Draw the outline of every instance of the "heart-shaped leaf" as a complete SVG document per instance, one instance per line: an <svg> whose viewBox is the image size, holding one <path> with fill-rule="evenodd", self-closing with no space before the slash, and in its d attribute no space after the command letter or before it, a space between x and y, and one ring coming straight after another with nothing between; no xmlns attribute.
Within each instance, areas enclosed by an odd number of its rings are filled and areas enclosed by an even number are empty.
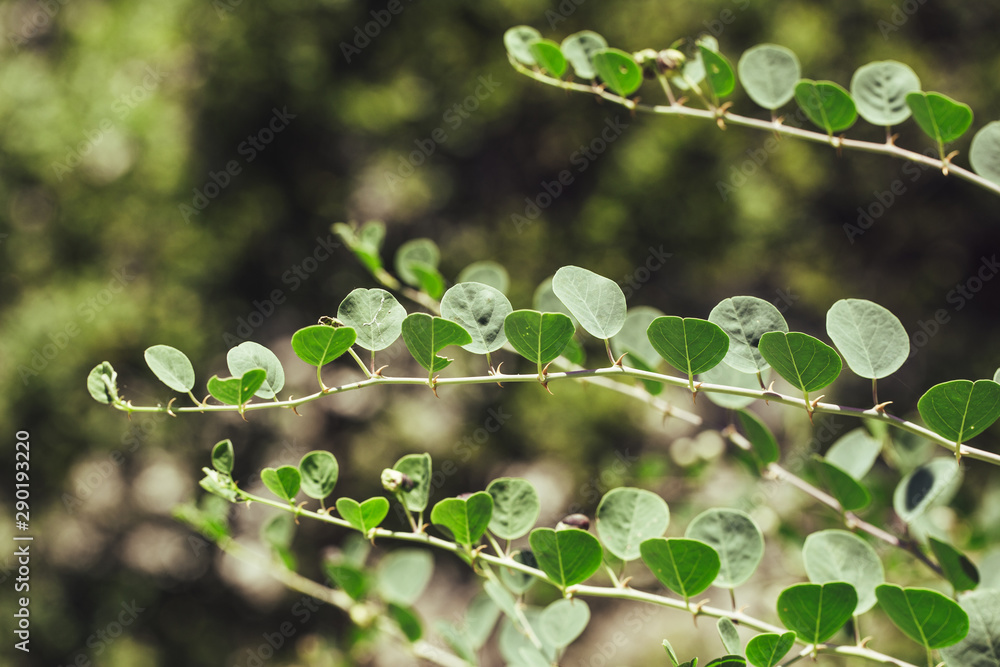
<svg viewBox="0 0 1000 667"><path fill-rule="evenodd" d="M488 528L499 538L509 540L516 539L528 533L534 525L540 512L540 502L537 492L532 484L526 480L517 478L497 478L490 483L486 491L493 499L493 511Z"/></svg>
<svg viewBox="0 0 1000 667"><path fill-rule="evenodd" d="M773 304L753 296L738 296L723 300L711 311L708 320L721 328L730 337L730 344L724 362L738 371L745 373L759 373L770 367L759 352L758 343L763 334L773 331L788 332L788 327L780 312Z"/></svg>
<svg viewBox="0 0 1000 667"><path fill-rule="evenodd" d="M706 83L714 99L722 98L731 94L735 87L736 77L732 66L726 58L720 53L703 45L699 44L699 49L706 72Z"/></svg>
<svg viewBox="0 0 1000 667"><path fill-rule="evenodd" d="M725 331L713 322L694 318L684 318L672 316L656 318L648 327L647 333L651 346L672 366L687 375L692 383L694 375L706 372L723 361L729 351L730 341Z"/></svg>
<svg viewBox="0 0 1000 667"><path fill-rule="evenodd" d="M858 114L854 102L848 92L840 85L830 81L817 81L802 79L795 86L795 99L801 109L814 124L826 131L828 135L848 129L855 123Z"/></svg>
<svg viewBox="0 0 1000 667"><path fill-rule="evenodd" d="M635 92L641 85L643 79L642 70L630 54L616 48L607 48L591 53L591 61L598 76L607 86L611 90L619 96L625 97Z"/></svg>
<svg viewBox="0 0 1000 667"><path fill-rule="evenodd" d="M928 537L929 545L945 576L956 591L974 590L980 584L980 574L975 565L961 552L951 545L933 537Z"/></svg>
<svg viewBox="0 0 1000 667"><path fill-rule="evenodd" d="M816 458L814 461L824 488L832 494L846 511L856 511L867 507L871 501L871 495L867 488L848 473L837 466L821 458Z"/></svg>
<svg viewBox="0 0 1000 667"><path fill-rule="evenodd" d="M283 369L279 359L270 349L249 340L227 351L227 365L231 374L237 377L252 369L261 368L266 371L266 377L264 382L254 395L270 400L283 388L285 379Z"/></svg>
<svg viewBox="0 0 1000 667"><path fill-rule="evenodd" d="M541 612L538 625L538 631L550 643L558 649L564 648L572 643L586 628L590 619L590 611L588 605L581 599L558 599L550 604Z"/></svg>
<svg viewBox="0 0 1000 667"><path fill-rule="evenodd" d="M357 344L366 350L377 351L387 348L399 338L403 321L407 313L391 293L378 288L372 289L358 288L349 293L338 307L337 319L355 331Z"/></svg>
<svg viewBox="0 0 1000 667"><path fill-rule="evenodd" d="M507 338L504 332L505 317L513 311L511 304L503 293L496 289L479 283L467 282L457 284L444 293L441 303L441 314L444 318L458 323L471 335L472 342L463 346L464 349L477 354L486 354L501 348L506 342Z"/></svg>
<svg viewBox="0 0 1000 667"><path fill-rule="evenodd" d="M742 425L753 449L764 465L780 460L780 451L776 440L770 429L754 413L741 409L738 414Z"/></svg>
<svg viewBox="0 0 1000 667"><path fill-rule="evenodd" d="M574 266L567 266L559 269L553 277L552 288L555 294L573 314L584 329L597 338L608 339L620 331L625 321L627 309L625 296L618 284L589 270Z"/></svg>
<svg viewBox="0 0 1000 667"><path fill-rule="evenodd" d="M214 469L227 475L231 475L234 463L234 452L231 440L227 439L218 442L213 448L212 453L212 464Z"/></svg>
<svg viewBox="0 0 1000 667"><path fill-rule="evenodd" d="M699 540L683 538L660 538L644 540L640 545L641 559L662 584L669 589L687 599L702 592L712 584L719 572L720 564L719 555L713 547Z"/></svg>
<svg viewBox="0 0 1000 667"><path fill-rule="evenodd" d="M563 589L569 586L585 581L599 569L603 558L603 552L599 541L588 532L575 528L568 528L557 531L549 528L537 528L530 533L529 540L531 548L539 567L552 580L555 585Z"/></svg>
<svg viewBox="0 0 1000 667"><path fill-rule="evenodd" d="M445 368L451 363L451 359L438 356L437 353L449 345L467 345L472 343L472 337L461 325L446 319L422 313L412 313L403 320L402 327L402 334L407 347L418 363L432 374Z"/></svg>
<svg viewBox="0 0 1000 667"><path fill-rule="evenodd" d="M567 70L568 66L567 60L561 51L559 45L550 40L543 39L530 43L529 48L531 55L539 67L555 78L561 78Z"/></svg>
<svg viewBox="0 0 1000 667"><path fill-rule="evenodd" d="M560 45L560 49L572 66L577 77L584 79L594 79L597 75L592 59L594 53L608 47L607 42L601 35L592 31L582 31L567 36Z"/></svg>
<svg viewBox="0 0 1000 667"><path fill-rule="evenodd" d="M993 667L1000 665L1000 599L995 590L981 590L962 596L960 604L969 616L969 630L965 638L950 647L941 650L942 655L950 666Z"/></svg>
<svg viewBox="0 0 1000 667"><path fill-rule="evenodd" d="M969 106L938 93L918 91L906 94L906 102L912 112L914 119L923 131L941 147L944 144L957 140L969 129L973 120L973 112Z"/></svg>
<svg viewBox="0 0 1000 667"><path fill-rule="evenodd" d="M184 393L192 390L195 383L195 373L191 362L183 352L167 345L158 345L147 348L144 353L146 363L159 380L175 391Z"/></svg>
<svg viewBox="0 0 1000 667"><path fill-rule="evenodd" d="M857 428L849 432L837 440L825 454L825 460L841 469L855 479L860 481L870 470L881 452L882 442L874 438L863 428Z"/></svg>
<svg viewBox="0 0 1000 667"><path fill-rule="evenodd" d="M714 584L719 587L734 588L744 583L750 578L762 559L764 551L764 541L762 532L756 522L747 514L739 510L723 508L713 508L701 513L691 521L685 533L686 537L707 543L718 552L720 560L720 568Z"/></svg>
<svg viewBox="0 0 1000 667"><path fill-rule="evenodd" d="M842 582L831 582L824 584L798 584L787 588L779 594L777 605L778 616L785 626L796 633L805 643L816 644L827 641L850 620L857 606L858 599L856 591L851 584Z"/></svg>
<svg viewBox="0 0 1000 667"><path fill-rule="evenodd" d="M321 450L317 450L308 453L301 458L299 465L302 490L305 495L318 500L322 500L331 494L337 482L339 473L339 466L336 459L332 453Z"/></svg>
<svg viewBox="0 0 1000 667"><path fill-rule="evenodd" d="M423 549L402 548L394 551L383 558L379 563L376 570L378 592L386 601L406 606L414 604L419 598L430 581L433 571L434 562L431 554Z"/></svg>
<svg viewBox="0 0 1000 667"><path fill-rule="evenodd" d="M456 543L471 547L478 542L489 525L493 508L493 500L490 494L483 492L478 492L467 498L449 498L436 503L431 512L431 522L436 525L447 530Z"/></svg>
<svg viewBox="0 0 1000 667"><path fill-rule="evenodd" d="M961 482L961 470L954 457L939 457L932 460L914 470L901 480L894 493L893 505L896 512L904 522L911 523L933 506L945 503L953 496Z"/></svg>
<svg viewBox="0 0 1000 667"><path fill-rule="evenodd" d="M609 491L602 499L596 511L596 530L605 548L616 557L624 561L630 561L640 557L640 544L646 539L662 536L666 530L669 523L670 515L667 503L658 495L646 490L628 487L622 487Z"/></svg>
<svg viewBox="0 0 1000 667"><path fill-rule="evenodd" d="M529 26L522 25L509 28L505 33L503 39L504 44L509 55L522 64L529 66L533 66L537 64L530 50L530 46L535 42L542 39L541 35L537 29Z"/></svg>
<svg viewBox="0 0 1000 667"><path fill-rule="evenodd" d="M882 306L863 299L844 299L836 302L827 312L826 329L830 338L843 355L852 371L861 377L872 379L883 378L895 372L906 360L909 354L910 342L905 330L898 318Z"/></svg>
<svg viewBox="0 0 1000 667"><path fill-rule="evenodd" d="M869 63L856 70L851 81L850 90L859 114L868 122L876 125L885 126L897 125L910 117L911 111L906 101L906 94L921 90L921 83L915 72L909 66L896 61L888 60Z"/></svg>
<svg viewBox="0 0 1000 667"><path fill-rule="evenodd" d="M794 97L795 85L801 77L801 67L797 56L788 48L773 44L760 44L745 51L737 64L739 78L749 97L757 104L767 109L775 110L788 102Z"/></svg>
<svg viewBox="0 0 1000 667"><path fill-rule="evenodd" d="M769 633L758 635L750 639L746 648L746 655L749 662L757 667L775 667L795 644L795 633L789 632L783 634Z"/></svg>
<svg viewBox="0 0 1000 667"><path fill-rule="evenodd" d="M426 453L420 454L409 454L399 459L394 466L395 470L408 476L414 485L408 490L401 490L402 500L408 510L415 512L423 512L426 508L429 501L431 472L432 463L430 455Z"/></svg>
<svg viewBox="0 0 1000 667"><path fill-rule="evenodd" d="M920 588L904 588L891 584L882 584L875 590L880 605L895 625L908 637L928 649L936 649L954 645L967 636L970 627L969 616L960 605L937 591Z"/></svg>
<svg viewBox="0 0 1000 667"><path fill-rule="evenodd" d="M842 369L842 361L836 351L830 346L807 334L796 332L771 332L763 334L759 342L759 350L763 357L784 379L804 393L807 401L809 393L826 387L838 377Z"/></svg>
<svg viewBox="0 0 1000 667"><path fill-rule="evenodd" d="M296 331L292 336L291 343L294 353L306 363L314 366L321 367L333 361L345 353L354 343L356 339L356 331L351 327L334 327L326 325L313 325Z"/></svg>
<svg viewBox="0 0 1000 667"><path fill-rule="evenodd" d="M969 157L971 165L976 173L994 183L1000 184L1000 121L992 121L984 126L975 134L970 148Z"/></svg>
<svg viewBox="0 0 1000 667"><path fill-rule="evenodd" d="M268 467L261 470L261 481L273 494L289 503L293 502L300 489L301 479L298 469L292 466L282 466L276 469Z"/></svg>
<svg viewBox="0 0 1000 667"><path fill-rule="evenodd" d="M876 604L876 588L885 581L884 568L876 552L867 542L851 532L840 530L824 530L809 534L803 547L802 556L807 574L811 583L822 584L837 581L849 583L854 587L858 597L857 607L851 612L856 616L865 613Z"/></svg>
<svg viewBox="0 0 1000 667"><path fill-rule="evenodd" d="M975 382L967 380L955 380L936 385L927 391L918 401L918 410L922 418L929 428L939 435L958 443L964 442L977 435L994 423L1000 416L1000 384L990 380L979 380Z"/></svg>
<svg viewBox="0 0 1000 667"><path fill-rule="evenodd" d="M571 318L561 313L543 313L532 310L518 310L509 314L504 321L505 334L512 347L525 358L536 363L541 367L559 357L574 333L574 328Z"/></svg>
<svg viewBox="0 0 1000 667"><path fill-rule="evenodd" d="M267 378L267 372L263 369L254 369L246 371L241 377L234 377L221 379L216 376L211 377L207 384L209 393L224 404L241 406L251 399Z"/></svg>
<svg viewBox="0 0 1000 667"><path fill-rule="evenodd" d="M366 536L374 528L381 524L387 515L390 507L387 499L383 497L376 497L368 499L361 503L349 498L343 497L336 500L336 506L338 513L356 529Z"/></svg>

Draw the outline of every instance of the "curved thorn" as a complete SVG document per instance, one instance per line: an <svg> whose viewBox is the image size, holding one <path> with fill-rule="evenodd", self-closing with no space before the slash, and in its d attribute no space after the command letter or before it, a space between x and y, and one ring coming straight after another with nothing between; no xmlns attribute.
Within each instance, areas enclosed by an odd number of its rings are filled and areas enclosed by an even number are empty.
<svg viewBox="0 0 1000 667"><path fill-rule="evenodd" d="M176 417L176 415L171 409L171 405L175 402L176 398L177 397L172 397L174 398L171 398L167 405L166 410L167 414L173 417Z"/></svg>
<svg viewBox="0 0 1000 667"><path fill-rule="evenodd" d="M388 365L382 365L376 370L372 373L373 378L374 377L379 377L379 378L383 377L382 372L384 369L388 367Z"/></svg>
<svg viewBox="0 0 1000 667"><path fill-rule="evenodd" d="M884 414L886 406L887 406L893 403L893 401L886 401L873 406L877 413L878 412Z"/></svg>

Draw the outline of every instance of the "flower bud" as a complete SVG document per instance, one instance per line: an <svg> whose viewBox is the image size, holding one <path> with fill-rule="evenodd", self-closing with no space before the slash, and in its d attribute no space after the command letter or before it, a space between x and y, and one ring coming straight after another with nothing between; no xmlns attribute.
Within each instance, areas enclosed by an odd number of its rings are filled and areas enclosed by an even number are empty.
<svg viewBox="0 0 1000 667"><path fill-rule="evenodd" d="M567 528L578 528L584 530L588 530L590 525L590 520L586 515L579 513L575 513L565 516L557 525L556 530Z"/></svg>
<svg viewBox="0 0 1000 667"><path fill-rule="evenodd" d="M398 491L406 492L412 490L415 484L409 476L395 469L388 468L383 470L381 477L383 488L387 491L394 493Z"/></svg>

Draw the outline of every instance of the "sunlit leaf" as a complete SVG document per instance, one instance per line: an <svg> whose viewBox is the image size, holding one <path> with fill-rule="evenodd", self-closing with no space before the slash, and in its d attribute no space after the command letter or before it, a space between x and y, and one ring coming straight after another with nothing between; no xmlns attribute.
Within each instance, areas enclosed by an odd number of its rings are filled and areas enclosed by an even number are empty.
<svg viewBox="0 0 1000 667"><path fill-rule="evenodd" d="M285 379L283 369L279 359L270 349L249 340L227 351L227 365L231 374L237 377L252 369L261 368L266 371L266 377L260 388L256 391L256 395L262 398L271 399L283 388Z"/></svg>
<svg viewBox="0 0 1000 667"><path fill-rule="evenodd" d="M906 94L921 90L921 84L917 75L908 65L892 60L867 63L856 70L851 81L850 90L859 114L868 122L876 125L885 126L897 125L910 117L911 112L906 100Z"/></svg>
<svg viewBox="0 0 1000 667"><path fill-rule="evenodd" d="M195 373L191 362L183 352L167 345L155 345L145 350L144 357L147 364L157 378L171 389L182 393L191 391L195 383Z"/></svg>
<svg viewBox="0 0 1000 667"><path fill-rule="evenodd" d="M751 99L759 105L767 109L774 110L789 102L794 96L795 86L801 77L801 68L797 56L788 48L773 44L760 44L745 51L738 62L737 69L740 81Z"/></svg>
<svg viewBox="0 0 1000 667"><path fill-rule="evenodd" d="M859 615L871 609L876 603L875 588L885 581L884 568L877 554L870 544L851 532L833 529L815 532L808 536L803 547L802 556L807 574L811 583L822 584L837 581L847 582L854 586L858 599L857 605L852 614Z"/></svg>
<svg viewBox="0 0 1000 667"><path fill-rule="evenodd" d="M965 638L970 628L969 616L960 605L937 591L920 588L904 588L891 584L882 584L875 590L880 605L895 625L908 637L928 649L937 649L953 645Z"/></svg>
<svg viewBox="0 0 1000 667"><path fill-rule="evenodd" d="M783 590L779 595L777 603L778 616L787 628L797 633L804 642L815 644L827 641L849 621L857 606L858 599L856 591L851 584L842 582L831 582L824 584L797 584Z"/></svg>
<svg viewBox="0 0 1000 667"><path fill-rule="evenodd" d="M855 123L858 114L854 102L848 92L840 85L830 81L815 81L802 78L795 88L795 99L799 106L813 123L831 135L849 128Z"/></svg>
<svg viewBox="0 0 1000 667"><path fill-rule="evenodd" d="M596 514L596 530L605 548L614 555L626 562L640 557L640 543L649 538L662 536L666 530L670 517L668 505L660 496L647 490L622 486L606 493L598 506Z"/></svg>

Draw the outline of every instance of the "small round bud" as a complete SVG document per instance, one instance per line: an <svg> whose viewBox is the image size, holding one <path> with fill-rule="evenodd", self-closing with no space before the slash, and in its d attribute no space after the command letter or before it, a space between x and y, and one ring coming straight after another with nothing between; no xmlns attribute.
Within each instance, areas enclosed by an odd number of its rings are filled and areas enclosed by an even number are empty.
<svg viewBox="0 0 1000 667"><path fill-rule="evenodd" d="M398 491L410 491L415 485L412 478L397 470L393 469L384 469L381 475L381 481L385 490L394 493Z"/></svg>
<svg viewBox="0 0 1000 667"><path fill-rule="evenodd" d="M657 56L657 64L662 74L663 73L674 71L680 68L686 61L686 56L678 50L674 49L667 49L659 52Z"/></svg>
<svg viewBox="0 0 1000 667"><path fill-rule="evenodd" d="M579 513L576 513L565 516L559 523L556 529L558 530L562 528L578 528L584 530L588 530L590 525L590 520L586 515Z"/></svg>

